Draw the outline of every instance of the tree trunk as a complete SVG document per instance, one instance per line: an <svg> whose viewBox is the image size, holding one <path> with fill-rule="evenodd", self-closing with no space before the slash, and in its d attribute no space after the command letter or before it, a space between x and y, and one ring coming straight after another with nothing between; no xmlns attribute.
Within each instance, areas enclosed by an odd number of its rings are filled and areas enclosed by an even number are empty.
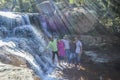
<svg viewBox="0 0 120 80"><path fill-rule="evenodd" d="M24 12L23 1L22 0L18 0L19 2L20 12Z"/></svg>

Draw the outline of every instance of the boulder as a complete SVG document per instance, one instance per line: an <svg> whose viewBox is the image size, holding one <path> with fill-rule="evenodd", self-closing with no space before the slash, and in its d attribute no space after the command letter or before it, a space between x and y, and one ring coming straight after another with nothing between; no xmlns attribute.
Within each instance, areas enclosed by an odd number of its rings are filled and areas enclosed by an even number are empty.
<svg viewBox="0 0 120 80"><path fill-rule="evenodd" d="M60 6L55 4L53 6L53 3L49 1L45 1L37 5L37 7L40 13L42 13L42 15L44 14L45 16L44 17L46 20L47 26L48 24L48 28L51 32L55 32L59 34L74 33L84 33L89 31L95 28L94 27L93 25L95 24L96 20L95 12L93 11L88 10L90 11L88 11L81 7L80 8L76 7L78 8L67 8L67 7L63 9L59 10Z"/></svg>
<svg viewBox="0 0 120 80"><path fill-rule="evenodd" d="M104 49L108 49L112 47L113 47L114 44L118 44L119 46L119 41L120 39L118 37L114 36L110 37L112 36L104 35L94 35L96 36L88 35L81 35L80 37L82 38L80 38L83 44L85 49L99 49L97 48L104 50Z"/></svg>
<svg viewBox="0 0 120 80"><path fill-rule="evenodd" d="M33 76L35 75L31 69L18 67L12 65L4 64L0 62L0 80L40 80L39 77Z"/></svg>
<svg viewBox="0 0 120 80"><path fill-rule="evenodd" d="M11 61L5 54L1 54L0 52L0 62L2 62L6 64L7 64L11 63Z"/></svg>
<svg viewBox="0 0 120 80"><path fill-rule="evenodd" d="M62 12L63 16L64 15L63 19L67 22L65 23L70 25L68 27L70 31L74 31L76 33L82 34L87 32L95 28L94 27L93 25L97 22L96 21L95 12L89 11L84 10L86 9L80 8L72 8L74 9L69 10L71 9L64 9Z"/></svg>
<svg viewBox="0 0 120 80"><path fill-rule="evenodd" d="M23 67L27 67L27 66L26 62L27 64L26 60L18 56L10 54L0 53L0 61L4 63L9 64L16 66L17 66L21 67L19 66Z"/></svg>
<svg viewBox="0 0 120 80"><path fill-rule="evenodd" d="M39 76L35 75L34 78L34 80L40 80Z"/></svg>
<svg viewBox="0 0 120 80"><path fill-rule="evenodd" d="M7 55L11 62L9 64L16 66L27 67L27 63L26 65L27 61L26 60L20 57L13 55L9 54L11 55Z"/></svg>

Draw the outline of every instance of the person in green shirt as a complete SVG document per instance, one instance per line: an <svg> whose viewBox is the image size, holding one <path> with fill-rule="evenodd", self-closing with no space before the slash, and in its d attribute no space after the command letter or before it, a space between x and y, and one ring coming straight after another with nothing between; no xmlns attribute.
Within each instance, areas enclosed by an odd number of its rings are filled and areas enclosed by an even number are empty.
<svg viewBox="0 0 120 80"><path fill-rule="evenodd" d="M57 39L53 39L53 38L54 37L50 38L50 40L47 47L48 50L48 48L52 50L52 61L54 65L55 55L57 55L57 57L59 63L59 58L57 45Z"/></svg>

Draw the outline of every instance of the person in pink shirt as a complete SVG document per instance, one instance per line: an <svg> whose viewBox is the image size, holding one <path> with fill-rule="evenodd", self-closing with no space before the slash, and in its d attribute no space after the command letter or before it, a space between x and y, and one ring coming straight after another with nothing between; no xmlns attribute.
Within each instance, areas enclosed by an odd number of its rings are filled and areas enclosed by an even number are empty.
<svg viewBox="0 0 120 80"><path fill-rule="evenodd" d="M65 51L64 42L60 39L59 38L57 46L58 48L58 53L60 60L61 65L62 64L64 60L65 56Z"/></svg>

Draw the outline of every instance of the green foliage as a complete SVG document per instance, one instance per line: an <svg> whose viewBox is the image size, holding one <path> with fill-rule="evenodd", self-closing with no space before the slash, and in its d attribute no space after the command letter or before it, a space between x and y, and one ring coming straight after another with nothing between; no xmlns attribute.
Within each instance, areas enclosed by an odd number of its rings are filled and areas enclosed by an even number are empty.
<svg viewBox="0 0 120 80"><path fill-rule="evenodd" d="M120 1L116 0L95 0L97 1L90 0L86 0L85 4L86 4L88 8L97 12L99 22L105 26L110 32L114 34L114 33L118 32L116 33L120 33L120 9L118 8L120 8L119 4L120 6Z"/></svg>
<svg viewBox="0 0 120 80"><path fill-rule="evenodd" d="M0 3L0 9L7 10L11 7L12 3L12 0L1 0Z"/></svg>
<svg viewBox="0 0 120 80"><path fill-rule="evenodd" d="M1 0L0 3L0 10L4 11L8 11L21 12L36 12L37 10L35 6L36 6L35 2L36 4L35 0Z"/></svg>
<svg viewBox="0 0 120 80"><path fill-rule="evenodd" d="M73 4L77 6L76 7L80 6L84 6L83 7L88 9L88 11L92 10L96 12L97 14L99 23L100 23L110 32L114 34L115 33L116 33L120 34L120 8L119 4L120 6L120 1L116 0L69 0L69 5ZM70 23L74 23L74 19L73 21L71 20L72 22Z"/></svg>

